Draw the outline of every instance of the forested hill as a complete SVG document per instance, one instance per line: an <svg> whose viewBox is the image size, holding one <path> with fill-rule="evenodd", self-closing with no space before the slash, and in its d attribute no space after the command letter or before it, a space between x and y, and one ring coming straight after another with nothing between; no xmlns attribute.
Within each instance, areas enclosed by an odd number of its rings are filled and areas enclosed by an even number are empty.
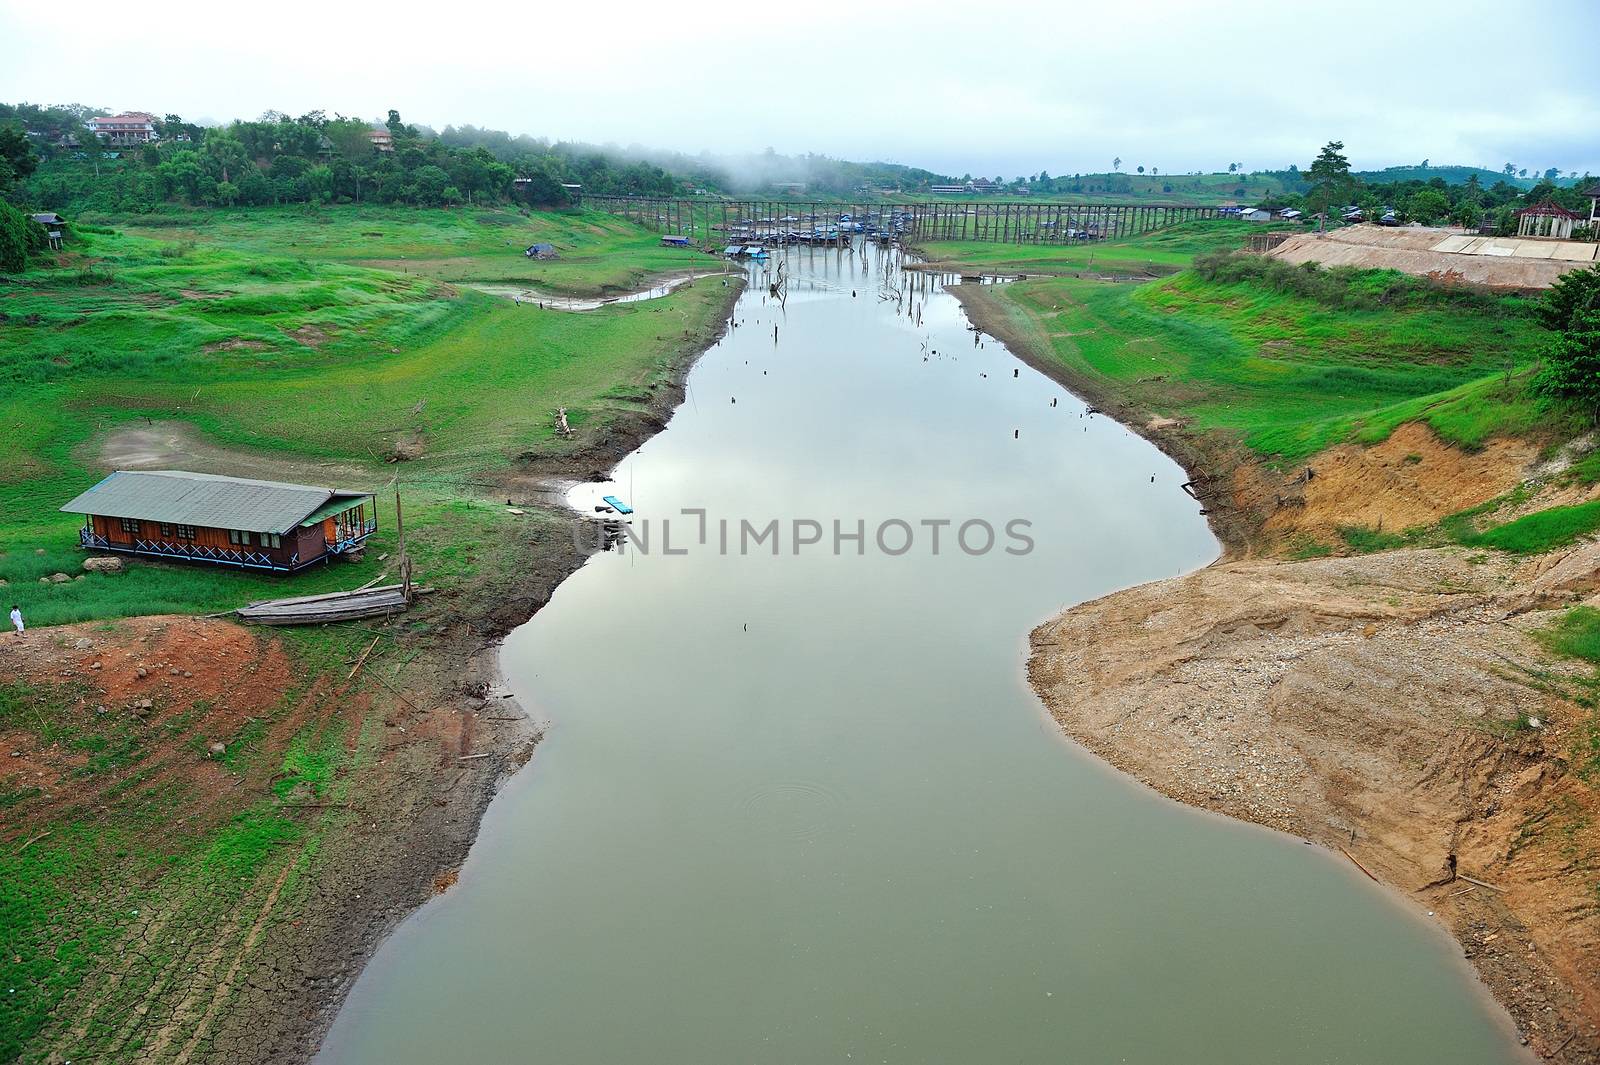
<svg viewBox="0 0 1600 1065"><path fill-rule="evenodd" d="M540 206L562 206L574 198L568 186L581 186L584 193L666 196L702 192L750 192L796 181L815 194L849 194L867 188L915 189L950 180L929 171L888 163L854 163L819 155L783 156L770 151L736 158L549 141L466 125L434 130L405 123L396 111L382 124L317 111L296 117L271 111L256 119L207 128L172 113L153 121L160 138L149 144L119 145L96 140L86 122L109 111L77 105L0 104L0 129L20 130L32 152L24 173L0 176L0 189L14 179L13 199L62 211L147 211L166 203L212 206L355 202L435 206L521 201Z"/></svg>
<svg viewBox="0 0 1600 1065"><path fill-rule="evenodd" d="M560 206L570 199L563 184L578 184L595 193L662 195L682 191L684 183L653 163L623 160L597 152L534 141L520 142L503 152L457 143L406 123L392 110L385 124L315 112L296 117L270 111L259 119L206 128L171 114L155 121L159 141L126 147L99 142L84 126L88 118L109 113L95 108L0 104L0 128L21 126L32 149L27 173L16 174L23 201L62 211L146 211L167 202L214 206L325 202L370 202L437 206L464 203L494 203L517 199L543 206Z"/></svg>

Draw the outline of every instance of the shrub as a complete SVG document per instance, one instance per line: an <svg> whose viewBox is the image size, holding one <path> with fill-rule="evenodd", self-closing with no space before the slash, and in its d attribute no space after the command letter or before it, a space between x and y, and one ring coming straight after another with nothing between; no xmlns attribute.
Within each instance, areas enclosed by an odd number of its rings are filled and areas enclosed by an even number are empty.
<svg viewBox="0 0 1600 1065"><path fill-rule="evenodd" d="M26 269L28 256L44 247L45 237L43 228L8 202L0 201L0 273L19 273Z"/></svg>

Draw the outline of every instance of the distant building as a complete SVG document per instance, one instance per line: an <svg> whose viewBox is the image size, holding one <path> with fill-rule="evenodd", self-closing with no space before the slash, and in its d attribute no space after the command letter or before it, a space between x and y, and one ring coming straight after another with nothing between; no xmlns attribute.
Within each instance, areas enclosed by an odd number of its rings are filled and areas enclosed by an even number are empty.
<svg viewBox="0 0 1600 1065"><path fill-rule="evenodd" d="M780 183L775 183L773 187L776 191L781 192L797 193L806 191L806 183L802 182L782 182Z"/></svg>
<svg viewBox="0 0 1600 1065"><path fill-rule="evenodd" d="M935 194L962 194L969 191L969 187L964 185L932 185L929 191Z"/></svg>
<svg viewBox="0 0 1600 1065"><path fill-rule="evenodd" d="M78 536L83 548L276 572L291 572L360 548L377 527L373 495L313 486L218 476L182 471L118 472L109 476L62 507L61 511L87 516Z"/></svg>
<svg viewBox="0 0 1600 1065"><path fill-rule="evenodd" d="M1570 239L1575 223L1582 220L1582 216L1559 206L1552 201L1546 200L1539 204L1520 210L1516 214L1518 221L1517 237L1530 238Z"/></svg>
<svg viewBox="0 0 1600 1065"><path fill-rule="evenodd" d="M160 139L155 127L155 116L141 112L127 112L111 116L95 117L88 122L91 130L108 144L123 146L149 143Z"/></svg>
<svg viewBox="0 0 1600 1065"><path fill-rule="evenodd" d="M41 225L46 231L48 245L53 250L60 250L63 242L63 233L64 219L52 212L31 214L31 220Z"/></svg>
<svg viewBox="0 0 1600 1065"><path fill-rule="evenodd" d="M1595 236L1595 230L1600 230L1600 182L1581 191L1581 195L1589 198L1591 202L1591 209L1588 223L1591 230L1591 238Z"/></svg>
<svg viewBox="0 0 1600 1065"><path fill-rule="evenodd" d="M1239 217L1246 221L1257 222L1267 222L1271 220L1272 214L1270 211L1256 207L1248 207L1239 209Z"/></svg>
<svg viewBox="0 0 1600 1065"><path fill-rule="evenodd" d="M581 204L583 191L583 185L579 183L561 183L561 187L573 205L577 205Z"/></svg>
<svg viewBox="0 0 1600 1065"><path fill-rule="evenodd" d="M1292 221L1296 221L1302 219L1302 212L1296 209L1290 208L1284 208L1279 213L1279 218L1283 220Z"/></svg>
<svg viewBox="0 0 1600 1065"><path fill-rule="evenodd" d="M367 133L374 149L380 152L393 152L393 140L392 133L387 129L372 129Z"/></svg>
<svg viewBox="0 0 1600 1065"><path fill-rule="evenodd" d="M661 242L662 246L677 247L690 247L692 242L688 236L672 234L674 235L662 235Z"/></svg>

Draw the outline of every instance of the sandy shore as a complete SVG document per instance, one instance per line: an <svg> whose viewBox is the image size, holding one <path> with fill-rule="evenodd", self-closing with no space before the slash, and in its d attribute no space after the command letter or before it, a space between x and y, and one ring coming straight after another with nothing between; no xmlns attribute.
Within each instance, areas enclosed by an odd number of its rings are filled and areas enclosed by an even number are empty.
<svg viewBox="0 0 1600 1065"><path fill-rule="evenodd" d="M1600 587L1600 548L1593 544L1523 562L1454 548L1296 562L1259 557L1298 529L1326 531L1341 523L1403 528L1488 499L1535 473L1533 448L1501 441L1470 457L1441 444L1421 427L1404 427L1388 446L1336 448L1311 460L1318 473L1301 506L1276 508L1284 480L1228 441L1202 437L1065 370L1015 325L991 289L965 285L954 290L976 326L1004 341L1013 353L1156 443L1189 471L1226 553L1222 561L1195 574L1137 587L1068 610L1032 633L1029 680L1064 731L1091 751L1172 798L1281 830L1337 850L1448 928L1535 1054L1562 1063L1600 1062L1600 801L1567 761L1590 720L1565 678L1589 671L1552 655L1530 634Z"/></svg>

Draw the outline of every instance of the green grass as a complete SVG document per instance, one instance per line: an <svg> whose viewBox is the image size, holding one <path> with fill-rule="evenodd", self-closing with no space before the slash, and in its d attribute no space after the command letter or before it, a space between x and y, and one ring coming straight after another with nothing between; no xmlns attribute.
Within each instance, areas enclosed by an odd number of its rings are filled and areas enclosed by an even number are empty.
<svg viewBox="0 0 1600 1065"><path fill-rule="evenodd" d="M79 809L29 830L31 842L12 840L0 854L0 1060L42 1061L51 1049L88 1059L104 1049L113 1060L136 1060L141 1033L121 1031L135 1008L215 943L236 944L281 876L286 889L271 919L284 920L292 874L303 875L330 830L351 816L341 808L357 772L376 756L383 730L364 720L354 743L348 742L351 724L339 713L324 713L302 728L279 753L269 787L253 796L241 790L236 810L191 805L183 787L150 786L138 772L138 757L117 766L87 764L74 775L119 771L131 785L100 790L94 811ZM0 683L0 730L30 732L39 742L84 751L115 750L119 735L166 734L179 761L217 736L185 736L193 727L189 714L170 716L147 728L126 713L101 716L85 711L77 687ZM334 628L282 636L306 672L269 715L274 719L306 698L314 673L350 661L365 645L365 632ZM261 757L262 721L231 738L221 771L238 771L243 761ZM83 997L98 973L134 949L141 961L103 989ZM85 1032L69 1046L45 1045L47 1031L56 1039L83 1020ZM19 804L30 800L25 790L0 776L0 795L22 793ZM297 811L288 807L309 802L325 804ZM226 805L236 793L225 790L219 801ZM52 1018L65 1001L76 1004Z"/></svg>
<svg viewBox="0 0 1600 1065"><path fill-rule="evenodd" d="M1555 507L1532 513L1481 532L1472 532L1456 526L1456 539L1469 546L1483 546L1518 554L1537 554L1573 543L1600 530L1600 500L1575 505Z"/></svg>
<svg viewBox="0 0 1600 1065"><path fill-rule="evenodd" d="M1541 631L1540 638L1552 650L1560 654L1581 659L1600 667L1600 609L1586 606L1578 606L1566 611L1554 625Z"/></svg>
<svg viewBox="0 0 1600 1065"><path fill-rule="evenodd" d="M394 496L382 486L398 472L405 494L407 545L418 580L441 591L404 620L405 634L426 639L436 609L529 562L529 542L564 531L536 512L512 517L486 484L520 461L571 446L553 438L552 410L564 405L579 431L602 433L615 418L637 411L719 324L732 293L715 281L682 288L665 298L582 313L543 312L446 283L463 279L510 280L583 292L709 261L659 246L657 236L608 216L353 209L142 216L139 228L90 233L60 263L0 281L0 429L8 442L0 479L0 599L20 604L32 627L154 613L217 612L258 598L350 587L394 571ZM137 1058L141 1030L122 1030L149 1001L165 1007L194 959L238 943L275 884L283 887L271 921L286 920L311 894L316 859L359 770L382 748L385 698L372 688L374 712L319 716L287 741L265 720L248 720L229 736L206 734L204 705L174 713L158 704L151 725L124 711L99 715L80 687L0 681L0 731L23 731L70 759L70 773L101 806L67 809L0 849L0 990L19 989L0 1000L0 1060L41 1060L54 1049L79 1059ZM278 476L272 463L338 474L296 477L379 491L379 528L362 563L314 567L290 578L133 559L122 574L82 574L76 517L56 508L101 477L101 436L149 421L191 426L200 446L248 476ZM277 632L302 677L271 719L301 699L318 677L343 677L372 636L363 626ZM197 804L183 773L167 775L158 748L184 763L220 739L228 748L206 772L245 774L264 784ZM0 821L23 826L46 789L0 764ZM520 252L536 238L563 248L561 261L534 266ZM396 465L383 461L400 438L422 441L422 457ZM110 981L132 937L141 963Z"/></svg>
<svg viewBox="0 0 1600 1065"><path fill-rule="evenodd" d="M1600 668L1600 610L1587 606L1576 606L1567 611L1552 625L1534 634L1549 649L1559 654L1580 659ZM1595 700L1594 689L1600 682L1600 672L1588 684L1589 692L1577 696L1576 701L1588 711L1572 732L1571 753L1574 768L1581 778L1592 784L1600 784L1600 704Z"/></svg>
<svg viewBox="0 0 1600 1065"><path fill-rule="evenodd" d="M696 251L662 247L658 237L617 216L593 210L527 213L509 209L429 209L377 206L314 208L297 207L186 211L125 221L125 231L179 246L189 243L226 246L248 254L326 264L354 264L375 267L394 274L453 282L513 282L558 292L587 295L638 288L649 277L664 273L721 270L721 262ZM555 244L559 259L531 260L522 253L536 241Z"/></svg>
<svg viewBox="0 0 1600 1065"><path fill-rule="evenodd" d="M455 251L446 235L481 231L467 250L484 255L484 233L545 226L579 237L591 226L586 216L498 214L493 224L473 212L326 209L307 222L295 211L171 218L194 226L87 237L72 266L31 271L0 289L0 427L8 436L7 462L0 469L0 591L38 625L153 612L224 609L284 592L284 578L203 567L136 563L123 575L90 574L66 584L39 583L53 573L80 574L75 518L56 508L101 477L94 446L101 433L151 420L187 422L211 445L237 449L247 475L252 454L366 470L360 487L377 488L396 471L405 479L412 555L435 565L427 580L471 576L469 529L489 533L505 514L483 506L467 483L513 463L518 455L555 446L552 410L565 405L575 428L594 428L647 402L676 359L714 328L726 306L729 291L713 281L682 288L668 297L581 313L541 311L423 277L336 261L334 255L360 255L376 230L404 236L407 253ZM685 253L657 247L656 236L602 215L594 237L609 269L642 275ZM377 555L393 550L391 501L384 498L379 530L365 563L314 568L292 578L296 594L355 586L383 571ZM309 259L270 251L309 226L320 239ZM422 440L423 458L395 467L383 461L400 438ZM94 260L95 284L80 284L88 260Z"/></svg>
<svg viewBox="0 0 1600 1065"><path fill-rule="evenodd" d="M1380 442L1405 421L1423 421L1449 443L1474 449L1496 434L1537 434L1551 419L1527 391L1525 370L1536 358L1544 335L1525 302L1512 297L1463 302L1450 292L1406 289L1405 300L1341 306L1255 281L1210 281L1192 270L1137 286L1069 277L1032 278L984 291L1022 340L1055 361L1084 387L1183 420L1195 429L1229 433L1270 462L1294 463L1341 441ZM1401 281L1386 272L1351 272L1333 287L1367 286L1382 294Z"/></svg>
<svg viewBox="0 0 1600 1065"><path fill-rule="evenodd" d="M1187 267L1198 254L1241 247L1248 235L1284 227L1276 224L1262 225L1234 219L1208 219L1184 223L1137 236L1105 241L1061 245L1039 244L1010 244L970 241L937 241L918 246L920 251L931 260L957 263L988 272L1039 274L1170 272Z"/></svg>
<svg viewBox="0 0 1600 1065"><path fill-rule="evenodd" d="M1409 531L1398 533L1363 526L1339 525L1336 530L1350 552L1361 554L1394 549L1416 542L1420 530L1416 532Z"/></svg>

